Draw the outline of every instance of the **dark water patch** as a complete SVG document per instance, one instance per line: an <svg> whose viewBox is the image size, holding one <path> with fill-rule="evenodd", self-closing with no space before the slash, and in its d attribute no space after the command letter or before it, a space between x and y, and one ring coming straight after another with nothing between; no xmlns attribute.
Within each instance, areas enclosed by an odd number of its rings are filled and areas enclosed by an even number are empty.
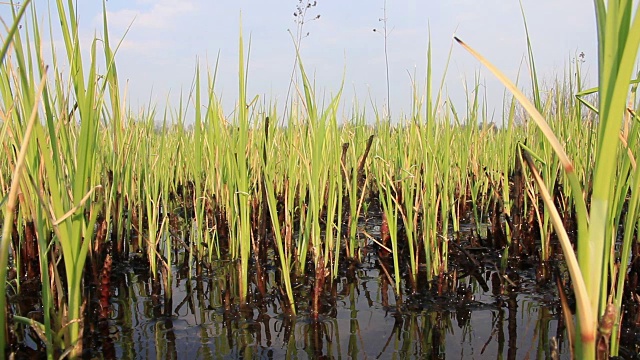
<svg viewBox="0 0 640 360"><path fill-rule="evenodd" d="M200 277L185 278L175 277L172 286L173 299L170 313L163 313L165 308L153 294L153 280L146 272L131 266L122 266L114 272L109 316L104 327L108 330L89 333L85 343L92 357L101 357L108 353L117 358L254 359L411 358L420 359L551 358L551 338L559 338L559 358L569 358L568 345L562 336L559 307L551 288L539 288L535 280L535 270L523 271L512 285L504 279L505 275L493 270L482 272L479 277L466 273L464 268L453 267L458 274L455 287L446 293L438 294L435 287L425 282L415 291L396 296L373 251L350 274L339 277L323 296L321 314L317 322L310 314L311 290L306 283L300 282L296 290L298 316L287 314L283 302L284 295L280 292L275 267L266 270L266 293L261 295L254 283L247 304L238 304L231 295L238 284L230 274L234 264L221 261ZM178 274L178 267L173 267L174 274Z"/></svg>
<svg viewBox="0 0 640 360"><path fill-rule="evenodd" d="M86 358L146 359L151 358L176 359L386 359L391 358L432 359L480 359L491 358L514 359L570 359L570 354L561 307L554 281L540 275L540 271L567 276L561 260L547 261L542 269L535 257L515 256L504 259L502 252L479 244L471 237L458 236L449 243L449 272L428 282L425 268L421 267L415 284L409 283L408 264L402 264L400 294L394 294L391 259L378 256L380 250L374 243L363 246L360 262L341 260L339 275L334 281L327 280L321 292L318 318L313 317L312 306L315 283L310 269L304 277L293 278L297 316L291 316L281 281L281 271L272 249L267 250L267 263L261 265L263 278L258 282L257 264L253 262L249 293L245 303L239 303L237 267L236 262L219 260L206 264L187 261L188 253L179 251L172 267L171 297L165 296L160 273L154 280L143 254L131 253L126 261L114 262L107 284L106 299L99 283L87 285L83 343ZM637 303L627 302L624 309L621 356L627 359L637 358L640 316ZM34 282L24 282L21 294L10 297L10 305L17 309L13 312L41 319L37 287ZM19 332L18 358L36 358L44 356L42 345L34 331L24 328ZM371 226L369 233L379 236L379 227ZM633 294L639 293L636 281Z"/></svg>

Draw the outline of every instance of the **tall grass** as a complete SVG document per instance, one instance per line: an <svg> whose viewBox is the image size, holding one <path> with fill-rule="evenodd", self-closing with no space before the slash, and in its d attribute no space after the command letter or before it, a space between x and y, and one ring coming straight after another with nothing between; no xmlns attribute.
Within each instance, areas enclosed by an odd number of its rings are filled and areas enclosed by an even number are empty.
<svg viewBox="0 0 640 360"><path fill-rule="evenodd" d="M595 0L595 5L598 33L599 57L598 120L594 161L593 182L588 211L583 196L585 184L581 184L563 146L536 107L498 70L481 56L459 40L458 41L496 75L518 99L548 139L568 176L574 197L578 227L578 254L576 259L560 217L544 183L537 173L530 156L527 161L535 176L555 228L559 235L574 285L577 302L577 323L579 331L573 340L577 358L592 359L605 357L609 349L595 348L600 338L607 343L611 340L613 355L617 355L617 338L610 338L612 329L619 323L620 306L610 303L610 296L622 296L623 284L619 279L617 292L610 293L608 283L616 280L615 276L624 277L625 272L613 274L608 270L613 263L612 257L620 217L616 216L617 204L624 202L621 197L627 197L627 191L621 191L616 188L629 189L627 181L615 182L615 178L632 179L628 163L637 157L630 151L620 156L621 139L627 134L621 133L630 81L640 44L640 16L632 1L611 1ZM625 227L625 240L630 241L634 226ZM639 197L637 188L632 188L630 193L631 199ZM627 258L621 258L623 263L627 263ZM623 244L624 249L630 244ZM626 270L626 265L620 270Z"/></svg>
<svg viewBox="0 0 640 360"><path fill-rule="evenodd" d="M2 230L2 236L0 244L0 293L5 295L8 265L9 251L9 242L14 214L17 206L20 181L22 178L21 174L25 161L26 153L33 129L37 116L37 101L33 106L32 114L29 118L28 125L20 142L20 152L14 167L9 188L9 193L2 199L2 203L5 204L4 215L4 220ZM14 16L12 25L3 41L2 49L0 51L0 63L4 63L6 55L28 7L31 1L27 0L22 5L19 10ZM0 338L0 357L4 358L4 350L6 346L6 313L4 310L6 307L6 299L4 295L0 297ZM5 137L9 120L3 114L3 138ZM3 79L7 79L8 73L3 71ZM7 94L8 89L3 87L3 96ZM42 87L37 93L39 97L43 90Z"/></svg>
<svg viewBox="0 0 640 360"><path fill-rule="evenodd" d="M250 212L251 191L250 172L247 155L249 150L250 142L250 138L249 117L246 88L247 84L247 70L244 58L244 43L242 33L240 30L239 43L238 72L239 90L239 96L236 110L238 125L234 154L228 154L235 158L229 160L234 166L235 171L234 176L234 208L235 216L233 217L236 221L235 228L235 235L239 241L240 275L240 301L245 302L248 290L248 282L249 262L251 247L251 235Z"/></svg>
<svg viewBox="0 0 640 360"><path fill-rule="evenodd" d="M50 246L60 247L66 271L66 302L57 310L59 315L56 328L57 338L62 340L61 345L75 357L81 349L82 278L86 256L93 234L93 229L99 210L91 201L94 190L99 187L96 183L96 145L99 128L99 119L105 87L98 82L95 59L85 71L80 53L76 17L72 7L67 7L59 0L56 5L71 74L70 79L71 93L64 93L59 86L52 88L44 81L40 87L32 85L36 78L46 78L46 65L41 50L41 42L34 9L33 20L35 44L35 55L30 46L24 46L20 35L15 32L12 46L18 67L12 68L9 61L3 62L5 74L16 79L13 90L23 91L21 95L5 92L5 101L19 98L23 105L10 118L4 120L16 125L20 124L19 118L33 110L30 120L35 122L24 131L14 128L25 135L33 131L35 140L29 151L20 156L27 156L27 172L21 175L16 174L12 181L21 181L24 194L21 207L37 215L34 219L40 251L40 272L43 282L44 305L46 316L44 328L49 349L56 341L52 339L49 313L51 306L48 272L47 251ZM54 242L49 243L46 228L54 232ZM42 115L37 110L41 107L35 99L42 93ZM52 159L44 159L41 149L51 153ZM96 45L94 41L91 51L92 58L96 59ZM25 136L23 144L17 143L21 148L27 148L29 141ZM8 232L12 227L9 222L3 229ZM107 64L112 66L112 59L107 59ZM7 241L11 236L3 236L3 241ZM76 116L82 119L78 124L75 120ZM29 32L25 35L29 44ZM16 16L15 25L20 24ZM3 254L8 253L5 246Z"/></svg>
<svg viewBox="0 0 640 360"><path fill-rule="evenodd" d="M542 262L550 257L551 225L560 235L560 214L553 214L556 202L566 215L573 207L579 222L577 259L567 238L561 236L578 301L581 337L575 339L578 356L593 356L598 320L606 313L609 295L619 313L624 287L625 261L617 268L611 257L617 225L625 223L621 259L628 259L638 217L638 118L630 111L622 118L631 67L626 53L610 44L600 50L622 56L616 72L602 71L599 88L583 90L579 76L560 79L546 98L534 80L534 104L525 105L535 123L520 114L514 102L507 103L502 128L490 125L479 76L467 88L466 111L461 111L443 95L444 77L434 92L429 47L424 88L414 79L412 113L393 121L376 113L375 123L356 105L347 121L340 118L341 88L322 105L298 55L297 60L301 86L284 119L279 117L275 106L248 95L249 61L241 31L238 46L238 102L232 115L225 115L214 89L218 64L205 76L197 63L192 90L176 107L158 115L153 104L138 114L128 109L120 88L105 14L101 41L92 40L89 61L83 60L74 5L57 0L54 18L60 18L64 43L63 61L54 47L52 59L44 57L35 8L24 32L16 31L26 7L17 9L0 57L2 124L0 132L7 158L0 160L4 223L0 257L0 293L19 292L21 276L7 281L8 267L23 275L35 270L42 281L43 324L36 323L0 299L0 308L9 308L11 322L2 311L0 326L26 326L39 334L50 358L64 352L77 357L82 349L85 280L101 270L103 257L111 251L124 260L138 255L148 262L155 297L162 282L166 316L171 312L173 268L181 258L190 276L223 261L238 272L225 286L227 299L245 304L252 300L254 283L260 291L260 267L277 262L277 294L282 308L294 315L300 315L299 289L305 277L313 274L314 300L310 316L319 318L326 282L334 282L345 268L373 247L393 257L387 275L398 298L409 283L413 290L437 276L440 282L449 271L450 241L462 248L467 240L456 236L469 212L475 228L483 227L490 216L494 241L472 239L503 252L502 270L525 237L526 229L515 231L530 212L536 214L543 239L539 249L532 241L529 256L540 250ZM611 5L599 15L603 40L610 36L612 23L627 20L628 5ZM586 95L599 91L598 123L580 109L581 103L590 104ZM594 191L590 202L583 198L590 188L592 157L601 162L608 154L619 154L611 164L593 169ZM382 219L381 235L370 235L363 224L372 217ZM637 47L636 19L621 39ZM521 148L531 171L519 169ZM602 272L590 273L585 264L596 264ZM515 194L519 187L528 191L529 198ZM617 285L612 293L604 285L610 280ZM67 62L71 71L65 76L60 70ZM531 73L536 73L530 44ZM597 252L606 258L586 260ZM599 286L588 280L598 275ZM616 339L617 324L610 338ZM108 251L109 239L116 245ZM613 340L612 355L618 350ZM590 130L598 131L592 140Z"/></svg>

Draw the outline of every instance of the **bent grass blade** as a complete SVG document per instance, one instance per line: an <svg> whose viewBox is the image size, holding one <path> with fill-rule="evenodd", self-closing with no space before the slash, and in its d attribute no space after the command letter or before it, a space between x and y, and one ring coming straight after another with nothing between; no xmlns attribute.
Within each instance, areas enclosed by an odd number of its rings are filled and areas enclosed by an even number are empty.
<svg viewBox="0 0 640 360"><path fill-rule="evenodd" d="M587 237L587 215L586 206L579 181L573 170L573 166L562 146L542 115L523 93L499 70L481 55L455 36L454 39L494 74L522 105L543 133L553 148L569 178L576 203L576 212L579 229L579 240ZM582 338L587 340L585 346L590 347L594 346L597 327L597 317L594 312L593 297L600 294L587 293L587 289L583 275L572 247L571 247L562 222L558 221L559 215L548 192L544 193L546 189L542 180L538 175L536 179L548 210L552 213L551 219L560 238L565 238L561 243L574 285L579 314L578 319Z"/></svg>
<svg viewBox="0 0 640 360"><path fill-rule="evenodd" d="M42 94L46 81L47 77L45 72L36 93L36 100L30 116L29 117L28 124L23 139L13 174L9 193L7 197L5 215L3 226L2 237L0 241L0 330L0 358L4 358L6 345L5 341L6 337L3 330L6 329L6 313L4 309L6 308L6 284L8 265L9 244L11 237L11 231L13 227L13 217L17 206L20 183L23 178L22 171L24 167L31 135L35 125L38 113L39 98Z"/></svg>

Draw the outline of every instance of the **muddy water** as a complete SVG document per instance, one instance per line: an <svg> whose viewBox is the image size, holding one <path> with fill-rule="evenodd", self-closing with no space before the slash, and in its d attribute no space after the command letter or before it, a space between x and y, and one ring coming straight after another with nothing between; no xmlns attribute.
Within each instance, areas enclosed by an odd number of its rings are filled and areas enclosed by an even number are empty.
<svg viewBox="0 0 640 360"><path fill-rule="evenodd" d="M200 277L187 279L184 268L174 267L173 296L170 301L157 294L157 285L148 275L148 270L134 261L116 266L112 277L110 310L106 319L95 316L88 321L85 342L90 357L132 359L330 359L334 358L371 359L500 359L551 358L552 338L560 337L557 349L560 358L569 359L568 343L562 339L559 306L552 289L536 286L534 270L522 269L508 281L492 270L470 276L460 269L455 292L439 295L427 284L396 298L380 264L377 252L372 250L358 266L354 266L335 282L323 299L323 309L320 321L314 323L309 317L311 287L305 283L296 286L298 317L286 315L280 302L283 298L275 280L279 275L275 268L266 268L266 287L263 295L254 284L249 303L239 307L231 295L238 285L230 274L233 265L227 262L217 263Z"/></svg>

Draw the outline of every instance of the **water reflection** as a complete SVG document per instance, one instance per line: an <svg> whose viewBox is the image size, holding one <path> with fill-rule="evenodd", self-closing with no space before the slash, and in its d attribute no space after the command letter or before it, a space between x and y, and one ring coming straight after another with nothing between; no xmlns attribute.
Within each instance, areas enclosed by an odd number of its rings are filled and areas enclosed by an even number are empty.
<svg viewBox="0 0 640 360"><path fill-rule="evenodd" d="M126 270L113 279L108 315L100 324L96 341L91 342L92 350L105 358L210 359L331 359L335 358L374 359L487 359L551 358L551 338L558 337L560 358L569 358L567 346L562 337L563 326L558 320L557 303L544 301L534 292L527 291L527 280L520 279L519 287L507 286L505 280L496 272L461 275L454 281L446 280L452 288L452 294L441 295L426 286L418 287L417 291L396 297L388 278L375 257L369 257L360 265L325 288L319 321L312 321L310 315L311 285L299 282L296 287L298 317L287 314L286 297L279 286L277 270L265 269L263 286L253 283L248 303L240 305L237 300L238 283L232 272L234 265L222 262L209 273L198 277L186 278L187 274L176 269L173 286L173 299L165 299L159 281L147 276L145 271Z"/></svg>

